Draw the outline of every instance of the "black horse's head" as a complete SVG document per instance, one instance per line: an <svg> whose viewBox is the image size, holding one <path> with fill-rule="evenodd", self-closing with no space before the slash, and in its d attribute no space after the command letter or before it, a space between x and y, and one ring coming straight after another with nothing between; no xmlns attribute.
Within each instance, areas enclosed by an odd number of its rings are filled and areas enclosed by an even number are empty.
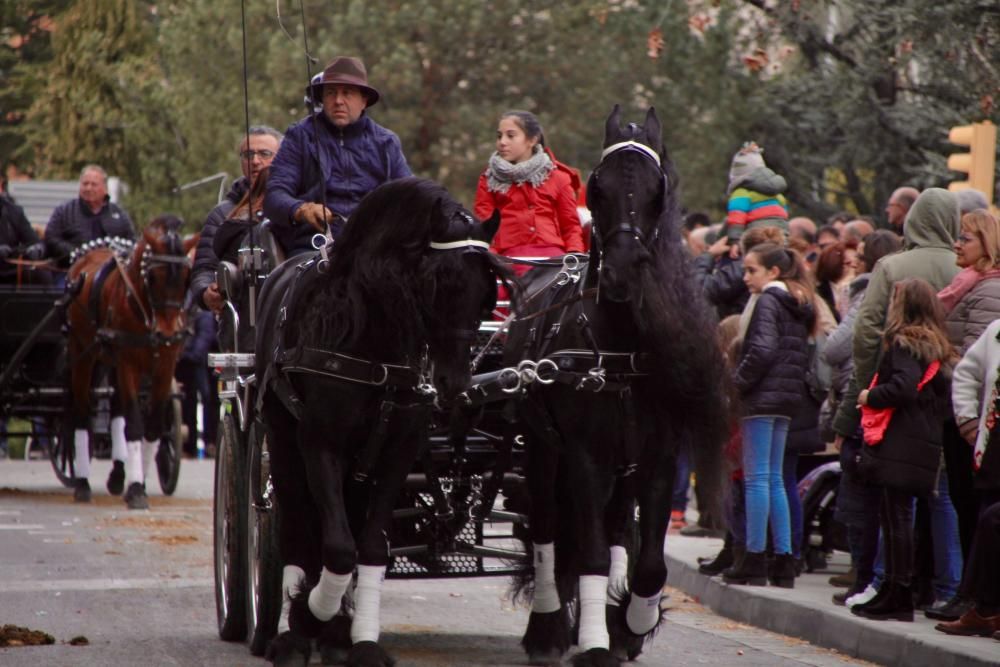
<svg viewBox="0 0 1000 667"><path fill-rule="evenodd" d="M643 265L651 261L653 249L659 240L661 219L666 206L670 183L663 166L665 156L661 136L661 126L654 109L650 107L643 125L628 124L624 129L620 125L620 111L617 104L607 120L601 161L589 179L587 193L588 205L593 215L591 262L599 271L600 296L616 302L624 302L631 299Z"/></svg>
<svg viewBox="0 0 1000 667"><path fill-rule="evenodd" d="M470 351L482 320L489 318L496 304L497 279L510 279L509 270L487 249L499 226L500 218L498 210L486 222L480 222L468 211L456 203L441 201L435 207L439 214L432 222L432 234L428 252L424 257L422 297L426 305L428 348L433 367L433 381L442 398L447 402L467 388L471 376Z"/></svg>

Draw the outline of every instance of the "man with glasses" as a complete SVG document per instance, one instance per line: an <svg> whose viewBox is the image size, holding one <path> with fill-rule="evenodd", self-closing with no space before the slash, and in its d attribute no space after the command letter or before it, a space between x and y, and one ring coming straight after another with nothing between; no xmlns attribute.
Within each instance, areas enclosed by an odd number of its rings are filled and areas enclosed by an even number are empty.
<svg viewBox="0 0 1000 667"><path fill-rule="evenodd" d="M378 124L367 115L367 110L380 100L380 92L368 84L366 67L359 58L339 57L333 60L322 73L313 78L307 90L311 108L318 110L288 128L287 137L271 168L264 205L265 213L272 222L275 235L290 256L311 251L313 235L327 231L336 238L345 221L353 212L363 197L383 183L412 175L397 135Z"/></svg>
<svg viewBox="0 0 1000 667"><path fill-rule="evenodd" d="M221 311L224 301L216 282L216 272L219 260L214 250L213 241L218 228L240 200L249 190L251 185L262 171L269 167L279 149L283 136L280 132L268 126L252 126L240 141L238 150L243 177L235 181L223 201L207 215L195 256L190 287L192 298L202 307L217 313Z"/></svg>

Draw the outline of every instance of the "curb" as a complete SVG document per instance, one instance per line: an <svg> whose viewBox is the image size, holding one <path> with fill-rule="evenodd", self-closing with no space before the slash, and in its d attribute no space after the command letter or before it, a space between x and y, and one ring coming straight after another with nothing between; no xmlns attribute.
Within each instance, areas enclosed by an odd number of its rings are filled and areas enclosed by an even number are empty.
<svg viewBox="0 0 1000 667"><path fill-rule="evenodd" d="M930 629L932 636L926 635L925 621L912 624L888 621L871 621L853 616L846 608L827 604L828 608L818 608L788 597L792 590L771 587L731 586L721 580L700 574L694 566L665 552L665 559L668 569L668 584L682 591L719 614L739 622L782 634L797 637L819 646L836 650L846 655L885 665L905 665L909 667L997 667L1000 663L1000 643L988 638L966 637L952 637ZM910 632L915 627L919 632Z"/></svg>

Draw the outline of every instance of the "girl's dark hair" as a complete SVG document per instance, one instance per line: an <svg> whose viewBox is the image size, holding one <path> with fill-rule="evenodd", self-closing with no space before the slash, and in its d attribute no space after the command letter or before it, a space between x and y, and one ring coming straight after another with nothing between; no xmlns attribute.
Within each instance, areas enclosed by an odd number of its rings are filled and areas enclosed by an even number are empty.
<svg viewBox="0 0 1000 667"><path fill-rule="evenodd" d="M263 202L266 191L266 187L269 176L269 166L259 172L252 185L230 212L226 219L232 219L245 217L249 218L251 209L255 217L262 213Z"/></svg>
<svg viewBox="0 0 1000 667"><path fill-rule="evenodd" d="M887 255L892 254L900 250L902 246L902 239L895 233L889 230L878 230L865 237L863 250L860 255L860 259L864 262L866 272L872 272L878 260Z"/></svg>
<svg viewBox="0 0 1000 667"><path fill-rule="evenodd" d="M762 266L768 270L775 267L779 269L778 279L786 283L789 290L800 303L813 303L815 296L813 284L802 258L796 251L771 243L765 243L753 247L748 254L755 255Z"/></svg>
<svg viewBox="0 0 1000 667"><path fill-rule="evenodd" d="M927 281L919 278L908 278L895 283L887 314L883 342L886 349L895 341L903 343L919 358L928 363L935 360L948 361L954 352L945 330L943 308L935 290Z"/></svg>
<svg viewBox="0 0 1000 667"><path fill-rule="evenodd" d="M517 125L525 134L528 139L538 138L540 146L545 146L545 142L542 127L537 116L530 112L521 110L511 110L501 114L501 120L507 118L512 118Z"/></svg>

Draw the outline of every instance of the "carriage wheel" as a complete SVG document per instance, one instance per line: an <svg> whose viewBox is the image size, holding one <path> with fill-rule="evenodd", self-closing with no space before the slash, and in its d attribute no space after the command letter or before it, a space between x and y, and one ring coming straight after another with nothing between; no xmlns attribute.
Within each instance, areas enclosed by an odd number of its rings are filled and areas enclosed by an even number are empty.
<svg viewBox="0 0 1000 667"><path fill-rule="evenodd" d="M248 462L247 466L248 476L246 505L248 509L248 519L246 535L247 553L247 628L249 649L254 656L263 656L269 642L276 634L282 603L282 567L278 545L277 512L276 502L270 480L268 442L261 426L255 423L251 426L247 452Z"/></svg>
<svg viewBox="0 0 1000 667"><path fill-rule="evenodd" d="M155 461L161 490L166 495L172 495L175 491L178 483L181 464L181 455L183 444L183 421L181 400L177 398L171 398L168 408L169 429L161 438Z"/></svg>
<svg viewBox="0 0 1000 667"><path fill-rule="evenodd" d="M73 460L74 456L73 435L73 429L71 420L54 419L48 422L49 438L49 459L56 476L63 485L72 489L74 485L74 475Z"/></svg>
<svg viewBox="0 0 1000 667"><path fill-rule="evenodd" d="M245 456L240 431L232 414L225 414L222 419L222 436L220 440L215 465L213 516L213 540L217 620L220 638L227 641L240 641L246 636L246 604L244 574L246 515L245 501L246 495Z"/></svg>

